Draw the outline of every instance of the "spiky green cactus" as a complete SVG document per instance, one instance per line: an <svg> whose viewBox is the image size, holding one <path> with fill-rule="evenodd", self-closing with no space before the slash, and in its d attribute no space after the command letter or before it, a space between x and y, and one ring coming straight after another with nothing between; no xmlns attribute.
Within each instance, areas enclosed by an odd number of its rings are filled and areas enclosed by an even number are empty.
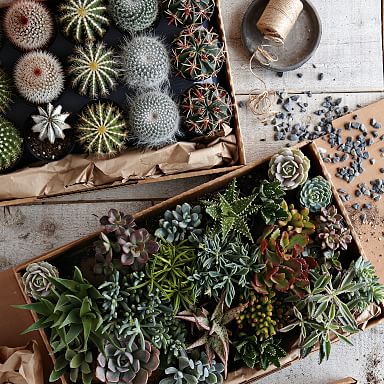
<svg viewBox="0 0 384 384"><path fill-rule="evenodd" d="M165 16L170 24L174 24L175 26L186 25L199 25L205 22L210 20L212 15L215 8L215 0L162 0L163 7Z"/></svg>
<svg viewBox="0 0 384 384"><path fill-rule="evenodd" d="M100 155L112 155L119 151L123 148L126 137L126 121L121 110L116 106L110 103L102 102L96 102L98 103L89 104L80 115L77 127L79 139L80 143L84 145L86 151Z"/></svg>
<svg viewBox="0 0 384 384"><path fill-rule="evenodd" d="M159 7L159 0L137 0L133 1L121 0L110 0L110 12L113 20L118 28L124 32L132 33L141 32L152 27L158 18L160 12Z"/></svg>
<svg viewBox="0 0 384 384"><path fill-rule="evenodd" d="M106 47L104 43L98 42L76 47L74 55L69 58L70 66L68 72L72 81L72 85L78 92L81 95L87 96L93 99L106 96L114 89L117 83L118 71L115 64L114 55L114 50Z"/></svg>
<svg viewBox="0 0 384 384"><path fill-rule="evenodd" d="M4 113L12 102L13 102L14 94L14 89L11 77L9 76L7 72L0 68L0 113Z"/></svg>
<svg viewBox="0 0 384 384"><path fill-rule="evenodd" d="M109 25L109 20L107 16L107 4L105 0L66 0L60 7L60 15L59 20L63 34L72 40L78 43L82 43L87 40L95 40L103 37Z"/></svg>
<svg viewBox="0 0 384 384"><path fill-rule="evenodd" d="M172 42L172 62L176 70L178 75L190 80L201 81L217 75L221 68L225 60L224 47L223 43L219 41L219 35L212 30L209 30L202 26L197 26L193 25L182 30L177 38Z"/></svg>
<svg viewBox="0 0 384 384"><path fill-rule="evenodd" d="M184 119L185 128L190 132L197 135L213 135L223 131L225 126L230 123L232 116L232 104L231 97L225 89L218 85L213 84L196 84L184 94L181 104L181 112Z"/></svg>
<svg viewBox="0 0 384 384"><path fill-rule="evenodd" d="M0 117L0 172L5 171L13 166L20 157L21 157L23 149L23 141L18 131L14 125L9 121L3 117Z"/></svg>
<svg viewBox="0 0 384 384"><path fill-rule="evenodd" d="M129 117L129 126L131 137L139 146L145 146L151 148L156 148L174 142L179 126L179 113L178 106L167 94L156 91L145 93L138 96L133 100L130 106Z"/></svg>
<svg viewBox="0 0 384 384"><path fill-rule="evenodd" d="M126 85L132 88L143 89L156 88L167 82L171 66L168 52L163 42L157 36L137 36L125 41L121 50L121 66L122 78Z"/></svg>

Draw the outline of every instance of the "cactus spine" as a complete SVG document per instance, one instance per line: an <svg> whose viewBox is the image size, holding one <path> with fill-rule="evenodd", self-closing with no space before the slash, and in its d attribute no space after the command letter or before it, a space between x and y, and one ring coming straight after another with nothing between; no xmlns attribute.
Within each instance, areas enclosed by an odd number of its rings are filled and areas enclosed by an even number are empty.
<svg viewBox="0 0 384 384"><path fill-rule="evenodd" d="M156 88L168 81L168 77L170 70L170 60L168 52L163 42L158 37L150 36L138 36L124 42L121 52L121 66L122 78L126 85L132 88L145 89Z"/></svg>
<svg viewBox="0 0 384 384"><path fill-rule="evenodd" d="M12 80L8 73L4 71L4 70L0 68L0 113L4 113L12 102L13 102L14 92Z"/></svg>
<svg viewBox="0 0 384 384"><path fill-rule="evenodd" d="M106 47L102 42L97 43L90 43L83 47L81 46L76 47L74 55L69 58L70 66L68 71L72 81L72 86L82 95L95 99L99 97L107 96L116 85L116 80L118 76L118 72L115 66L114 51Z"/></svg>
<svg viewBox="0 0 384 384"><path fill-rule="evenodd" d="M3 117L0 116L0 172L5 171L13 166L21 156L23 151L23 140L15 126L9 121Z"/></svg>
<svg viewBox="0 0 384 384"><path fill-rule="evenodd" d="M179 128L179 111L178 106L167 94L157 91L153 91L148 93L144 93L136 97L132 102L130 106L129 121L129 127L132 139L140 146L145 146L151 148L156 148L174 142Z"/></svg>

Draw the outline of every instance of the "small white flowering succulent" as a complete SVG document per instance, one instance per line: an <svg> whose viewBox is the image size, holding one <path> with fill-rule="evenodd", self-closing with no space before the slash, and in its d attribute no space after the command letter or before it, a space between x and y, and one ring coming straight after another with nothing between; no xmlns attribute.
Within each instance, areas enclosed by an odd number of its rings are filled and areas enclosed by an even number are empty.
<svg viewBox="0 0 384 384"><path fill-rule="evenodd" d="M32 118L35 124L32 128L33 132L39 133L39 138L42 142L47 138L52 145L56 139L64 139L65 135L63 131L72 127L67 123L65 121L71 113L62 113L62 106L60 105L54 107L50 102L46 108L38 107L39 115L32 115Z"/></svg>

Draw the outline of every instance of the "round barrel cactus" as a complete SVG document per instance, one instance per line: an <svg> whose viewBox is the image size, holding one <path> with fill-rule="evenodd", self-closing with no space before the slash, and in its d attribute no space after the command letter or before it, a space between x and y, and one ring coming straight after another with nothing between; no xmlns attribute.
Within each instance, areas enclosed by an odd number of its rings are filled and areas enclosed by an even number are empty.
<svg viewBox="0 0 384 384"><path fill-rule="evenodd" d="M11 77L7 72L0 68L0 113L4 113L8 108L11 103L13 102L14 94L14 89Z"/></svg>
<svg viewBox="0 0 384 384"><path fill-rule="evenodd" d="M23 151L23 140L19 132L15 126L9 121L3 117L0 116L0 172L6 171L14 165L19 160L22 155Z"/></svg>
<svg viewBox="0 0 384 384"><path fill-rule="evenodd" d="M322 208L326 208L331 204L333 196L331 186L329 182L321 176L317 176L307 181L303 186L300 192L299 196L300 204L308 209L312 212L319 212Z"/></svg>
<svg viewBox="0 0 384 384"><path fill-rule="evenodd" d="M126 85L132 88L143 89L156 88L167 82L171 66L168 51L163 42L158 37L152 36L138 36L124 41L121 52L121 70L122 78Z"/></svg>
<svg viewBox="0 0 384 384"><path fill-rule="evenodd" d="M159 0L137 0L133 1L121 0L110 0L110 13L117 27L124 32L133 33L141 32L152 27L158 19L160 11L159 6Z"/></svg>
<svg viewBox="0 0 384 384"><path fill-rule="evenodd" d="M211 19L213 13L215 8L215 4L214 0L163 0L162 3L165 16L170 24L174 24L176 26L185 25L183 26L192 25L199 25Z"/></svg>
<svg viewBox="0 0 384 384"><path fill-rule="evenodd" d="M177 74L187 79L195 81L201 81L217 75L222 67L225 61L224 44L220 42L218 34L211 30L206 29L205 27L192 25L182 30L176 39L172 42L172 62L177 72Z"/></svg>
<svg viewBox="0 0 384 384"><path fill-rule="evenodd" d="M213 135L223 131L225 126L230 123L232 116L232 104L231 97L225 89L216 84L196 84L184 93L181 104L181 112L185 128L190 132L197 135Z"/></svg>
<svg viewBox="0 0 384 384"><path fill-rule="evenodd" d="M144 93L136 97L132 102L129 109L129 129L131 137L139 146L145 146L150 148L154 148L166 145L175 141L175 137L178 132L179 126L179 109L177 104L167 94L156 91Z"/></svg>

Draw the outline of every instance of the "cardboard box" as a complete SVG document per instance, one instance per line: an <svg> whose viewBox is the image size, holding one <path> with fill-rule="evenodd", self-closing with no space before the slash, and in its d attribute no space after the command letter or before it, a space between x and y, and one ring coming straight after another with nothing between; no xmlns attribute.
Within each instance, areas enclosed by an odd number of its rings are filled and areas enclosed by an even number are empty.
<svg viewBox="0 0 384 384"><path fill-rule="evenodd" d="M201 140L194 142L179 142L156 151L151 150L131 149L112 159L102 159L89 155L71 154L60 160L40 166L33 166L18 170L12 173L0 175L0 206L36 203L47 197L83 192L130 184L154 182L228 172L246 164L244 147L239 124L238 112L231 72L231 68L227 50L226 53L226 62L219 76L219 82L231 95L233 107L232 131L228 136ZM216 7L211 23L226 46L226 37L220 7L220 0L216 0ZM192 82L187 83L187 87L192 86ZM18 111L14 111L15 119Z"/></svg>
<svg viewBox="0 0 384 384"><path fill-rule="evenodd" d="M192 202L197 200L208 194L215 192L223 188L234 178L243 176L259 168L266 172L268 164L268 160L255 162L193 189L145 210L135 214L135 219L138 223L151 217L157 216L163 213L165 209L170 209L182 202ZM79 249L91 245L98 237L100 233L95 233L34 259L7 272L8 282L5 287L4 291L10 291L17 292L19 297L23 295L20 281L22 272L29 263L38 261L54 259L60 257L72 257ZM266 371L259 371L247 368L243 368L235 372L231 372L226 382L232 384L249 383L268 375L278 370L276 367L271 367ZM312 143L301 146L302 151L311 159L311 167L326 177L326 173L315 144ZM350 245L350 254L355 256L355 258L362 254L362 249L355 231L351 228L352 235L354 240ZM282 368L287 367L299 359L299 351L296 349L290 352L287 357L282 360ZM20 326L15 328L12 323L7 323L3 325L2 334L7 333L17 339L17 332L20 331ZM350 222L338 195L333 187L334 198L335 204L343 215L348 225L350 226ZM0 312L6 317L8 317L10 300L0 301ZM379 315L381 316L369 320L366 326L371 327L376 325L384 320L384 314ZM46 355L50 352L50 347L45 333L42 330L41 337L45 344L46 351ZM23 327L25 328L33 322L31 317L23 319ZM24 295L25 302L29 302L29 299ZM2 341L0 335L0 345ZM7 295L3 291L3 295Z"/></svg>

